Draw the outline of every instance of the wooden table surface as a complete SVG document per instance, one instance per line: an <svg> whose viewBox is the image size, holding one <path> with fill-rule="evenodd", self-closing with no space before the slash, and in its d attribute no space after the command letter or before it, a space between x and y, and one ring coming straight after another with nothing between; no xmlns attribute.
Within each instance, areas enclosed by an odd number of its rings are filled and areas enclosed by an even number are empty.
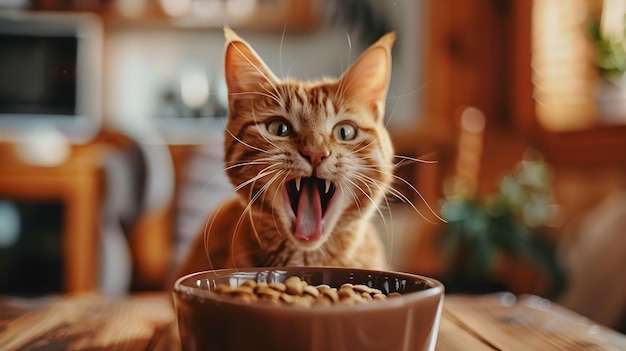
<svg viewBox="0 0 626 351"><path fill-rule="evenodd" d="M0 298L0 350L180 350L173 308L166 293L154 293L117 298L98 295L63 296L32 299ZM560 306L535 296L514 297L511 293L479 296L446 296L436 350L626 350L626 335L598 325Z"/></svg>

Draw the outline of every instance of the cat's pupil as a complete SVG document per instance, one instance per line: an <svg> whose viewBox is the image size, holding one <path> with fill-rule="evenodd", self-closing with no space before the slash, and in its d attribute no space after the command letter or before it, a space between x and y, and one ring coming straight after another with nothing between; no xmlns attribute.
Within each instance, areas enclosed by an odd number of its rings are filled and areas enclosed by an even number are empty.
<svg viewBox="0 0 626 351"><path fill-rule="evenodd" d="M341 140L345 141L349 141L355 139L356 135L356 129L352 124L348 123L343 123L335 127L334 132L335 137Z"/></svg>
<svg viewBox="0 0 626 351"><path fill-rule="evenodd" d="M287 122L280 120L271 120L267 125L267 130L272 134L280 137L284 137L290 135L291 133L291 128Z"/></svg>
<svg viewBox="0 0 626 351"><path fill-rule="evenodd" d="M279 127L278 131L278 135L281 136L282 136L287 133L287 129L286 125L282 124Z"/></svg>

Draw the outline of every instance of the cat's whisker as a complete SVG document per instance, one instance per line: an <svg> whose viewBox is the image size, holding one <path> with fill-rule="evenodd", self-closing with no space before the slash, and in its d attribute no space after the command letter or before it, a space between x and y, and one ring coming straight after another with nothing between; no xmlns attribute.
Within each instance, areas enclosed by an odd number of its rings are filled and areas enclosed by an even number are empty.
<svg viewBox="0 0 626 351"><path fill-rule="evenodd" d="M282 180L280 182L278 186L279 190L280 189L284 188L286 181L289 176L291 172L289 171L283 171L284 176ZM276 228L280 228L280 227L276 221L275 213L274 210L275 206L272 206L272 217ZM276 197L283 194L280 193L282 192L277 191L276 193L275 191L272 201L272 205L276 201ZM280 230L278 231L280 236L283 237L283 234Z"/></svg>
<svg viewBox="0 0 626 351"><path fill-rule="evenodd" d="M258 180L266 176L275 172L278 172L278 170L273 170L275 171L262 172L251 178L241 183L237 186L236 186L234 190L238 191L247 186L253 184Z"/></svg>
<svg viewBox="0 0 626 351"><path fill-rule="evenodd" d="M269 152L266 153L270 156L261 157L251 160L243 162L239 161L234 161L228 162L232 165L228 167L230 168L237 168L241 166L251 165L276 164L274 155Z"/></svg>
<svg viewBox="0 0 626 351"><path fill-rule="evenodd" d="M323 257L326 258L330 257L330 254L324 247L320 247L316 252Z"/></svg>
<svg viewBox="0 0 626 351"><path fill-rule="evenodd" d="M277 88L274 82L274 81L273 77L267 75L265 71L258 66L240 49L235 45L233 45L233 46L246 61L251 66L263 77L265 81L269 83L276 92Z"/></svg>
<svg viewBox="0 0 626 351"><path fill-rule="evenodd" d="M397 180L401 182L410 188L420 199L425 205L431 214L435 217L442 223L446 223L445 219L438 215L426 200L419 190L417 190L413 184L405 179L399 176L392 173L386 173L382 171L375 168L372 168L373 171L378 172L385 174L391 175L393 179ZM434 222L425 216L413 203L409 198L400 191L392 187L388 187L388 191L397 198L406 203L410 205L421 217L427 221L432 224L437 224Z"/></svg>
<svg viewBox="0 0 626 351"><path fill-rule="evenodd" d="M388 94L387 99L399 99L411 96L416 95L424 90L428 84L429 83L424 83L424 84L416 89L413 90L408 92L396 95L389 95Z"/></svg>
<svg viewBox="0 0 626 351"><path fill-rule="evenodd" d="M275 163L273 158L268 158L268 159L253 161L236 163L225 168L225 170L230 170L238 168L261 165L273 165L277 164Z"/></svg>
<svg viewBox="0 0 626 351"><path fill-rule="evenodd" d="M408 156L400 155L396 155L393 157L402 160L399 162L408 161L419 163L430 164L434 164L438 163L438 160L429 160L420 158L416 158ZM399 165L399 163L396 164Z"/></svg>
<svg viewBox="0 0 626 351"><path fill-rule="evenodd" d="M293 68L295 64L295 62L292 62L289 66L289 68L288 68L286 77L289 77Z"/></svg>
<svg viewBox="0 0 626 351"><path fill-rule="evenodd" d="M395 95L388 95L386 99L387 102L392 101L393 101L393 106L386 119L385 127L388 127L391 122L395 116L396 110L401 99L407 97L416 95L420 92L425 88L427 84L425 84L420 87L419 88L409 92L403 94Z"/></svg>
<svg viewBox="0 0 626 351"><path fill-rule="evenodd" d="M370 167L371 170L392 176L396 180L400 181L410 187L412 191L418 195L422 201L427 207L430 213L436 217L440 221L445 223L445 220L439 216L425 199L421 193L408 181L401 177L391 172L386 172L381 170L376 167ZM420 211L416 207L408 197L398 190L392 187L389 188L389 193L403 202L411 205L412 208L423 218L432 224L437 224L428 218ZM401 163L405 161L418 162L429 164L437 163L437 160L428 160L422 159L399 155L394 156L402 160L395 164L396 167L401 165Z"/></svg>
<svg viewBox="0 0 626 351"><path fill-rule="evenodd" d="M231 165L226 169L234 169L244 167L258 166L262 166L264 165L263 171L272 167L277 167L280 165L279 164L275 162L275 158L271 157L266 157L268 158L263 158L251 161L241 162L236 163Z"/></svg>
<svg viewBox="0 0 626 351"><path fill-rule="evenodd" d="M382 222L390 242L393 242L393 237L394 233L393 226L393 220L388 221L384 214L380 205L364 192L367 197L372 203ZM368 183L372 183L384 194L387 186L372 178L359 173L355 176L370 189ZM384 203L386 204L387 212L391 219L391 207L386 197L384 197ZM389 247L389 256L387 257L392 257L393 253L393 247Z"/></svg>
<svg viewBox="0 0 626 351"><path fill-rule="evenodd" d="M387 236L388 242L394 242L394 226L393 215L391 209L391 205L387 196L384 196L383 199L385 205L384 208L389 217L389 221L383 213L383 206L375 203L376 209L383 226L385 230ZM395 190L387 185L369 177L366 177L376 185L383 194L386 194L391 188L391 191ZM389 247L388 258L393 257L393 245L390 245Z"/></svg>
<svg viewBox="0 0 626 351"><path fill-rule="evenodd" d="M352 77L351 75L350 79L346 81L345 76L341 81L340 101L344 104L350 104L352 101L357 100L363 95L363 93L359 94L354 94L346 99L346 93L353 83L355 80L356 82L357 77Z"/></svg>
<svg viewBox="0 0 626 351"><path fill-rule="evenodd" d="M286 172L283 170L277 170L279 171L264 172L262 177L256 177L255 182L265 176L270 174L275 173L270 180L266 181L264 185L255 193L252 193L254 186L251 186L250 191L249 201L244 211L250 213L250 219L253 223L253 217L251 216L252 206L262 195L261 202L264 203L264 198L268 190L275 181L282 176ZM263 245L262 241L258 233L254 225L253 224L252 229L254 230L257 240L262 247ZM261 209L263 207L261 204ZM270 167L265 169L269 169Z"/></svg>
<svg viewBox="0 0 626 351"><path fill-rule="evenodd" d="M253 161L237 163L224 168L218 173L214 174L205 184L202 188L199 193L204 192L209 185L219 176L221 176L231 169L243 167L261 165L270 164L274 164L275 162L274 158L261 158Z"/></svg>
<svg viewBox="0 0 626 351"><path fill-rule="evenodd" d="M393 104L391 109L387 116L386 115L384 126L388 127L395 116L398 105L401 99L407 97L416 95L424 89L428 84L427 82L420 87L416 89L406 93L397 95L388 95L386 98L386 104L392 102Z"/></svg>
<svg viewBox="0 0 626 351"><path fill-rule="evenodd" d="M343 80L339 80L337 87L337 90L334 97L336 99L341 103L344 99L345 91L345 85Z"/></svg>
<svg viewBox="0 0 626 351"><path fill-rule="evenodd" d="M284 79L285 77L283 68L282 55L282 50L286 33L287 23L285 22L282 33L280 41L279 50L279 65L281 72L282 78Z"/></svg>
<svg viewBox="0 0 626 351"><path fill-rule="evenodd" d="M274 91L272 91L268 88L267 87L263 87L263 88L267 93L268 94L273 96L275 98L272 100L276 101L281 108L284 108L284 104L285 100L283 96L282 95L282 90L278 87L272 84L272 89L274 89Z"/></svg>
<svg viewBox="0 0 626 351"><path fill-rule="evenodd" d="M281 171L279 170L265 171L273 167L279 165L270 165L260 172L255 176L243 182L236 186L234 190L237 192L238 191L245 187L270 174Z"/></svg>
<svg viewBox="0 0 626 351"><path fill-rule="evenodd" d="M350 183L364 195L374 206L375 210L382 216L382 214L379 209L377 205L377 202L372 198L370 194L353 181L349 179L346 180ZM367 188L371 193L371 189L367 182L357 176L357 180L358 178Z"/></svg>
<svg viewBox="0 0 626 351"><path fill-rule="evenodd" d="M336 97L341 101L343 101L347 87L344 83L344 79L341 79L338 86L337 91ZM351 59L352 53L352 45L350 35L347 31L346 33L346 37L348 42L348 58L347 63L348 67L350 66L352 58ZM341 65L341 70L345 72L345 68L343 66L343 61Z"/></svg>
<svg viewBox="0 0 626 351"><path fill-rule="evenodd" d="M346 104L350 104L354 102L355 101L362 101L364 100L363 96L365 96L367 92L361 92L363 93L355 94L357 93L352 93L350 97L348 99L342 98L342 102ZM344 93L349 89L352 84L357 78L355 77L351 79L353 80L348 81L344 89Z"/></svg>
<svg viewBox="0 0 626 351"><path fill-rule="evenodd" d="M265 193L264 189L269 185L267 183L253 195L254 184L258 180L266 176L275 172L281 173L283 171L278 171L274 171L264 172L260 172L257 176L252 178L250 190L249 199L248 203L244 209L236 225L237 230L233 236L231 247L231 255L234 255L234 241L238 232L238 229L243 221L243 219L246 215L249 218L254 236L260 246L263 247L264 245L262 240L254 224L254 218L252 214L252 206L260 196L260 195ZM273 166L268 166L265 170L270 168ZM242 187L237 187L237 190L241 188Z"/></svg>
<svg viewBox="0 0 626 351"><path fill-rule="evenodd" d="M236 253L235 251L236 245L235 245L237 237L240 231L241 226L245 218L248 217L252 224L251 226L253 231L254 231L254 235L258 243L262 246L262 243L258 234L256 231L254 224L253 217L251 213L250 207L246 207L242 212L237 221L235 225L233 234L231 239L230 252L231 257L234 257L233 261L236 265L237 262L236 257Z"/></svg>
<svg viewBox="0 0 626 351"><path fill-rule="evenodd" d="M269 78L262 72L260 70L257 66L253 65L254 68L264 77L266 82L270 84L271 90L262 83L260 87L264 90L267 95L266 96L277 102L279 106L284 107L284 98L281 93L281 89L276 84L276 80Z"/></svg>
<svg viewBox="0 0 626 351"><path fill-rule="evenodd" d="M375 185L375 183L372 178L368 177L363 174L359 172L358 172L354 174L354 178L359 181L365 186L368 191L365 191L362 187L357 187L369 198L368 194L373 194L374 192L370 186L370 184ZM353 181L352 184L356 185Z"/></svg>
<svg viewBox="0 0 626 351"><path fill-rule="evenodd" d="M372 190L371 186L375 186L380 193L384 194L393 189L389 185L372 177L368 176L362 172L356 172L355 177L363 183L369 189L370 193L374 193ZM380 171L381 174L385 172Z"/></svg>
<svg viewBox="0 0 626 351"><path fill-rule="evenodd" d="M395 114L399 101L399 99L393 99L391 110L383 119L384 124L383 122L385 128L388 128L391 123L392 119L394 118ZM388 96L385 101L385 106L390 106L389 105L390 99ZM389 109L386 107L385 110Z"/></svg>
<svg viewBox="0 0 626 351"><path fill-rule="evenodd" d="M394 175L394 179L399 180L403 183L410 187L413 192L417 195L427 208L430 213L438 220L442 223L447 223L447 221L437 214L419 190L416 189L412 184L401 177ZM428 218L414 205L412 201L399 191L392 187L389 189L393 189L396 197L400 199L404 199L406 203L410 205L418 214L427 221L432 224L437 224L437 223ZM397 196L400 195L401 197Z"/></svg>
<svg viewBox="0 0 626 351"><path fill-rule="evenodd" d="M353 153L360 153L364 150L365 150L376 143L375 142L374 140L370 140L368 143L362 144L364 143L359 143L357 144L351 149Z"/></svg>
<svg viewBox="0 0 626 351"><path fill-rule="evenodd" d="M269 151L256 147L247 143L236 136L227 128L226 131L233 139L249 148L262 153L268 153L269 155Z"/></svg>
<svg viewBox="0 0 626 351"><path fill-rule="evenodd" d="M349 181L345 180L347 181L343 181L339 182L339 187L344 191L350 194L351 198L352 198L353 202L357 208L359 215L363 214L361 207L361 203L357 194L354 189L359 187L353 182ZM359 190L361 190L360 187Z"/></svg>
<svg viewBox="0 0 626 351"><path fill-rule="evenodd" d="M285 173L284 169L279 171L271 177L258 191L252 200L256 201L261 194L261 192L263 196L262 199L262 203L265 203L265 196L267 191L279 177ZM277 192L275 192L274 195L275 197Z"/></svg>
<svg viewBox="0 0 626 351"><path fill-rule="evenodd" d="M382 209L386 209L386 213L391 217L392 217L391 205L387 196L384 196L382 202L383 200L385 205L384 207L377 203L373 204L377 207L377 211L389 238L390 238L389 242L393 242L393 220L387 221L386 217L382 214ZM362 173L358 173L357 176L363 183L370 182L375 186L376 186L381 193L385 194L389 193L397 190L389 186L385 183L379 181Z"/></svg>
<svg viewBox="0 0 626 351"><path fill-rule="evenodd" d="M242 92L234 93L228 93L228 96L233 97L243 96L248 95L258 95L263 96L269 98L273 100L279 104L283 103L278 94L274 94L269 90L265 89L266 93L259 91Z"/></svg>

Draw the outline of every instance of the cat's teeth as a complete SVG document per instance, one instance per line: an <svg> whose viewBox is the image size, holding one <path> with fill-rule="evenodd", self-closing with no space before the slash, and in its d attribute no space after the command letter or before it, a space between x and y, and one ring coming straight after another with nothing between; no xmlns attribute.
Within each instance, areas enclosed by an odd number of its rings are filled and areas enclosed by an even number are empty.
<svg viewBox="0 0 626 351"><path fill-rule="evenodd" d="M331 185L331 182L329 180L325 180L325 193L328 193Z"/></svg>
<svg viewBox="0 0 626 351"><path fill-rule="evenodd" d="M296 179L295 177L295 184L297 191L300 191L301 187L301 177L297 177Z"/></svg>

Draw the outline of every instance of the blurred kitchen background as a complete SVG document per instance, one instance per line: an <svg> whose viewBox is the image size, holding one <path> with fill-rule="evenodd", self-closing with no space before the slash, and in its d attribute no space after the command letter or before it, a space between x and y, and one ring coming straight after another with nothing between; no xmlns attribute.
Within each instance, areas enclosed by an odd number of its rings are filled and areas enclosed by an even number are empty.
<svg viewBox="0 0 626 351"><path fill-rule="evenodd" d="M325 75L339 76L366 47L387 31L397 31L398 40L393 53L393 72L387 107L387 123L396 147L399 180L395 186L407 197L392 199L378 222L394 269L432 276L443 280L449 293L485 293L503 291L548 297L599 322L623 331L626 318L626 282L620 269L626 265L626 194L624 180L626 164L626 0L508 0L446 1L418 0L0 0L0 295L30 296L93 291L120 294L168 288L175 268L192 239L205 225L206 216L232 191L222 172L222 144L228 96L222 74L225 23L250 42L276 75L315 79Z"/></svg>

